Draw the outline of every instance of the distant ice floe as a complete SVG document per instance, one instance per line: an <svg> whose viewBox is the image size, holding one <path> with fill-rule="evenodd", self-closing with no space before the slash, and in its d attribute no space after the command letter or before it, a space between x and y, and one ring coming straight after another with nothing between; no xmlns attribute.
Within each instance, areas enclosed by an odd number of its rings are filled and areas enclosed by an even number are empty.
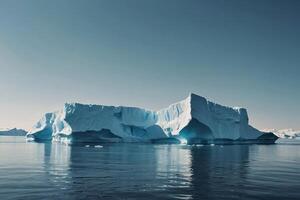
<svg viewBox="0 0 300 200"><path fill-rule="evenodd" d="M12 128L9 128L5 129L0 129L0 136L25 136L27 133L27 131L22 129Z"/></svg>

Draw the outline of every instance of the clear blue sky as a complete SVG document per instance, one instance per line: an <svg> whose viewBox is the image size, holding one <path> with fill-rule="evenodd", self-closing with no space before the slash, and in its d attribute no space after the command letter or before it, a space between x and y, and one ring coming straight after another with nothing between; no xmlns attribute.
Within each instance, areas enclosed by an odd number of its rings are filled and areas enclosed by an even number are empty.
<svg viewBox="0 0 300 200"><path fill-rule="evenodd" d="M65 102L76 102L118 105L140 106L151 109L159 109L184 98L191 92L201 95L221 104L246 107L252 124L259 128L300 128L300 78L300 1L284 0L210 0L203 1L147 0L87 0L78 1L72 0L25 0L0 0L0 127L17 127L30 128L45 112L60 109Z"/></svg>

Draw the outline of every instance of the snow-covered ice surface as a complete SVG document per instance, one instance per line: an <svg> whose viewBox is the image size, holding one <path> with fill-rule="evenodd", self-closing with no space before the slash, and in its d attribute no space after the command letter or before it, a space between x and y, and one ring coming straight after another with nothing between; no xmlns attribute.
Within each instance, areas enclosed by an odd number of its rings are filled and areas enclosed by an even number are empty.
<svg viewBox="0 0 300 200"><path fill-rule="evenodd" d="M27 136L39 140L52 140L77 142L139 142L172 141L176 140L191 143L210 143L239 142L243 141L252 142L261 142L272 143L278 138L271 133L264 133L252 127L248 124L248 115L246 109L242 108L233 108L224 106L211 102L200 96L191 93L185 100L171 105L167 108L157 111L152 111L134 107L91 105L87 105L76 103L66 103L63 109L59 111L45 114L43 118L37 122Z"/></svg>

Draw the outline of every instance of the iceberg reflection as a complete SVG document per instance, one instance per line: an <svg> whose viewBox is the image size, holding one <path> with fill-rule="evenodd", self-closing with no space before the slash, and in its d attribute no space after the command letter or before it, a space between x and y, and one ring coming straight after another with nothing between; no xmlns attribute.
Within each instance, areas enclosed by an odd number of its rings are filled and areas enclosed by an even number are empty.
<svg viewBox="0 0 300 200"><path fill-rule="evenodd" d="M60 190L64 190L64 195L70 198L93 198L100 199L125 197L139 199L152 199L167 195L168 198L194 199L205 198L218 198L223 194L219 192L226 188L230 190L226 192L242 195L244 187L239 184L248 177L249 145L236 146L182 145L161 145L139 144L104 144L102 148L96 148L92 146L80 145L82 146L70 146L47 143L45 146L45 172L48 176L49 183Z"/></svg>

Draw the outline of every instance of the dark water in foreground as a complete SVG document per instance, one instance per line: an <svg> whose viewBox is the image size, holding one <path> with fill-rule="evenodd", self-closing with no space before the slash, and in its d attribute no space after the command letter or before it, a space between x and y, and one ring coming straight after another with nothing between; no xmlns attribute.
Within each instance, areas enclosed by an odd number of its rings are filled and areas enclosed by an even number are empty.
<svg viewBox="0 0 300 200"><path fill-rule="evenodd" d="M271 199L300 199L300 145L287 144L265 145L240 145L218 146L198 146L134 144L107 144L100 148L80 146L69 146L58 144L26 143L23 137L0 137L0 199L126 199Z"/></svg>

